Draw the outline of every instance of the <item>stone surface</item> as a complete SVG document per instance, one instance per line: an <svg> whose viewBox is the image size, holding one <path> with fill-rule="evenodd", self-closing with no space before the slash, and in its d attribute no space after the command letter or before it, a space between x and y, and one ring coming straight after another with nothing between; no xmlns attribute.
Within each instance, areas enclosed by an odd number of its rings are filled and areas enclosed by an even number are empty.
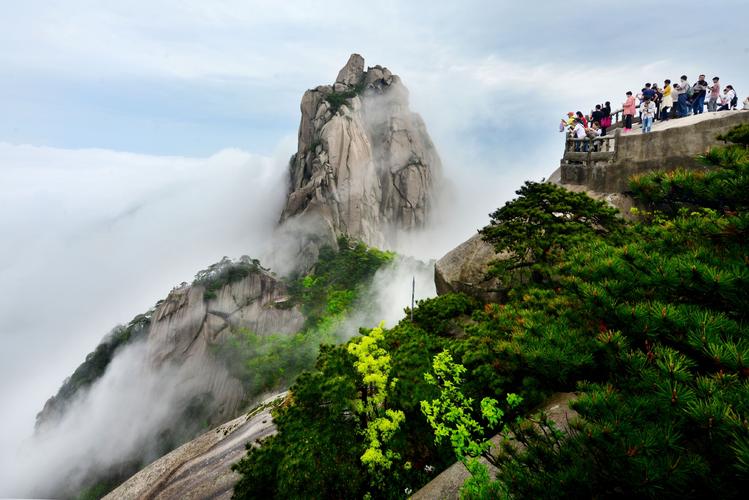
<svg viewBox="0 0 749 500"><path fill-rule="evenodd" d="M623 193L629 190L629 178L633 175L659 170L672 170L678 167L690 169L705 169L694 157L705 152L710 148L724 144L715 137L729 130L738 124L749 123L749 111L725 111L714 113L706 113L655 124L652 133L643 134L638 130L625 134L617 129L615 152L611 160L590 166L575 163L567 164L563 163L561 167L560 185L582 185L587 190L600 193Z"/></svg>
<svg viewBox="0 0 749 500"><path fill-rule="evenodd" d="M153 499L230 499L233 488L240 476L229 468L246 453L245 443L255 443L275 433L275 426L272 421L271 410L283 400L287 393L281 393L266 400L254 410L215 428L151 463L103 498L110 500Z"/></svg>
<svg viewBox="0 0 749 500"><path fill-rule="evenodd" d="M257 334L291 334L301 330L304 318L298 306L290 307L279 306L288 298L285 285L267 271L259 270L236 282L228 284L218 290L215 298L204 301L204 287L199 285L184 286L173 290L155 311L147 341L149 357L154 367L166 363L172 363L180 366L182 372L201 381L204 391L211 394L215 408L212 421L220 422L236 415L244 401L244 392L240 382L231 376L223 364L215 362L211 349L226 339L232 329L246 328Z"/></svg>
<svg viewBox="0 0 749 500"><path fill-rule="evenodd" d="M415 500L456 500L460 498L460 489L470 474L462 462L456 462L415 493L411 498ZM578 396L574 393L555 393L541 409L555 424L562 432L569 432L569 422L579 415L569 407L569 403ZM492 478L496 477L496 470L486 459L480 458L481 462L488 467ZM502 437L498 435L492 438L495 448L499 446ZM515 448L521 449L520 445L515 442Z"/></svg>
<svg viewBox="0 0 749 500"><path fill-rule="evenodd" d="M364 58L360 55L355 53L351 55L345 66L340 70L335 82L349 86L354 86L361 82L364 75Z"/></svg>
<svg viewBox="0 0 749 500"><path fill-rule="evenodd" d="M393 246L400 232L423 227L429 219L434 189L441 178L441 161L420 116L409 110L407 90L398 77L385 68L377 66L363 70L364 60L355 53L339 74L335 86L322 86L306 91L300 105L301 115L297 152L291 159L289 193L281 218L281 226L324 228L316 240L305 245L334 244L337 235L346 234L383 249ZM329 101L332 94L345 87L351 93L359 82L363 84L362 91L337 104ZM315 253L301 248L301 252Z"/></svg>
<svg viewBox="0 0 749 500"><path fill-rule="evenodd" d="M435 263L435 282L438 295L453 292L461 292L479 299L485 302L499 302L502 297L502 285L498 278L486 278L492 261L502 257L496 254L493 246L482 239L482 235L479 232L452 250Z"/></svg>

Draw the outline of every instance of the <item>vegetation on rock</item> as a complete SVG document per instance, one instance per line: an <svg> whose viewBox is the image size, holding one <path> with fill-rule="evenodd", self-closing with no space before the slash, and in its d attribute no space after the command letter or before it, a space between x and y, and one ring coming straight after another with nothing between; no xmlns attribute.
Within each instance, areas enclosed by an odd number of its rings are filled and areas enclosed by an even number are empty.
<svg viewBox="0 0 749 500"><path fill-rule="evenodd" d="M237 261L233 261L227 257L223 257L221 261L213 264L206 269L198 272L194 278L193 285L199 285L205 287L204 296L205 301L217 298L217 292L226 285L237 282L241 280L252 273L267 270L262 267L257 259L252 259L248 256L244 255Z"/></svg>
<svg viewBox="0 0 749 500"><path fill-rule="evenodd" d="M216 354L225 361L232 374L243 383L247 400L253 400L263 393L288 387L302 371L313 367L320 343L338 343L346 333L340 329L350 313L359 306L377 270L393 259L394 254L367 247L361 243L342 237L338 241L338 250L327 246L320 250L319 258L313 270L306 275L297 277L289 283L292 304L299 304L306 319L303 330L292 335L280 334L260 335L245 328L235 330L216 350Z"/></svg>
<svg viewBox="0 0 749 500"><path fill-rule="evenodd" d="M509 392L523 397L517 409L504 406L514 438L525 447L506 446L498 462L498 483L492 485L485 475L481 491L506 491L514 498L588 497L607 498L703 497L739 498L749 485L749 346L747 335L749 283L749 190L747 186L749 158L744 147L732 146L711 151L702 159L712 167L704 172L653 173L633 179L632 190L643 209L635 222L625 223L603 204L553 186L528 183L518 191L518 198L494 213L484 235L500 251L510 251L510 260L496 263L495 271L515 277L503 303L480 304L466 296L451 294L419 302L412 322L407 318L378 335L377 345L389 359L388 380L399 379L387 392L387 408L405 415L388 440L388 450L401 458L381 481L360 459L367 446L366 420L358 410L367 386L347 346L323 346L314 370L299 377L291 390L290 402L275 413L279 433L254 449L235 467L243 475L235 490L235 498L272 497L391 498L408 496L461 454L482 444L493 432L485 426L465 424L482 419L482 409L460 401L502 401ZM433 429L420 407L439 401L446 383L460 374L460 396L452 399L464 418L455 449L435 440ZM579 397L573 406L580 415L567 436L530 410L556 391L578 391ZM424 374L432 372L434 357L448 349L451 361L438 357L444 373L425 381ZM491 417L499 407L490 402L483 409ZM453 435L435 419L438 435Z"/></svg>
<svg viewBox="0 0 749 500"><path fill-rule="evenodd" d="M119 325L105 336L95 350L87 355L84 362L78 366L71 376L65 380L55 396L48 400L42 412L37 415L36 427L40 427L62 415L70 401L83 390L89 387L102 376L117 352L126 345L144 337L148 330L155 307L145 313L138 315L126 325Z"/></svg>
<svg viewBox="0 0 749 500"><path fill-rule="evenodd" d="M337 92L334 91L325 96L325 100L330 104L330 111L335 114L341 106L347 104L348 100L360 94L364 88L364 84L359 84L348 90Z"/></svg>

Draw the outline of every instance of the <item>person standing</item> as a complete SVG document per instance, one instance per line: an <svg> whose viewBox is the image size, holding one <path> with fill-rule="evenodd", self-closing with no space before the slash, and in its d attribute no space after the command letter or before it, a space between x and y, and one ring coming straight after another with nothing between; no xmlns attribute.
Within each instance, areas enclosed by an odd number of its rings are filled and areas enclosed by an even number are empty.
<svg viewBox="0 0 749 500"><path fill-rule="evenodd" d="M703 113L704 109L704 103L708 86L707 82L705 80L705 75L699 75L698 81L693 85L692 108L694 114L699 114Z"/></svg>
<svg viewBox="0 0 749 500"><path fill-rule="evenodd" d="M583 126L587 128L588 126L588 121L581 111L577 111L576 114L576 118L580 120L583 124Z"/></svg>
<svg viewBox="0 0 749 500"><path fill-rule="evenodd" d="M679 83L674 87L678 91L677 104L677 113L679 117L686 117L689 113L689 104L688 102L689 94L691 91L691 87L688 82L686 75L682 75Z"/></svg>
<svg viewBox="0 0 749 500"><path fill-rule="evenodd" d="M660 120L663 121L668 120L671 109L673 105L672 88L670 79L666 79L664 82L662 102L661 103Z"/></svg>
<svg viewBox="0 0 749 500"><path fill-rule="evenodd" d="M627 99L623 103L624 129L625 134L626 133L632 130L632 122L636 109L635 99L631 91L626 92Z"/></svg>
<svg viewBox="0 0 749 500"><path fill-rule="evenodd" d="M603 117L600 124L601 128L602 135L605 136L607 132L607 128L611 127L611 111L610 102L607 101L602 108L602 113Z"/></svg>
<svg viewBox="0 0 749 500"><path fill-rule="evenodd" d="M591 122L595 123L596 121L600 125L602 118L603 120L603 114L602 107L599 103L595 106L595 110L591 113Z"/></svg>
<svg viewBox="0 0 749 500"><path fill-rule="evenodd" d="M641 104L642 124L642 130L643 134L648 133L651 131L653 120L655 116L656 112L656 107L653 101L649 99L645 99Z"/></svg>
<svg viewBox="0 0 749 500"><path fill-rule="evenodd" d="M656 114L654 120L660 120L660 113L663 96L662 89L658 88L657 83L653 83L652 88L654 90L655 94L654 102L656 106Z"/></svg>
<svg viewBox="0 0 749 500"><path fill-rule="evenodd" d="M710 94L708 104L708 112L715 112L717 109L717 103L720 96L720 88L719 77L715 76L712 80L712 86L710 86Z"/></svg>
<svg viewBox="0 0 749 500"><path fill-rule="evenodd" d="M588 150L588 146L587 141L583 140L587 136L586 132L586 128L583 124L582 120L576 117L576 123L573 130L573 134L576 140L574 149L577 153L581 151L581 144L582 146L582 151L587 152Z"/></svg>

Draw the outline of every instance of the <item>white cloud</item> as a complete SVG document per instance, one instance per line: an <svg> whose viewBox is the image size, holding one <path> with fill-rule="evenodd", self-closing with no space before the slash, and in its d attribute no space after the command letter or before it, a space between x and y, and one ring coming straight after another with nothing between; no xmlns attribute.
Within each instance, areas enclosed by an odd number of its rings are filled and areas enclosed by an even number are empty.
<svg viewBox="0 0 749 500"><path fill-rule="evenodd" d="M31 433L35 414L85 356L116 323L125 323L166 295L170 287L184 280L189 281L196 271L226 255L260 254L275 224L284 196L288 141L279 147L279 157L261 157L237 150L225 150L206 158L162 157L98 150L73 150L0 144L0 201L0 232L4 239L0 251L0 287L5 291L0 306L0 398L7 409L0 432L0 468L13 457L7 455L18 441Z"/></svg>

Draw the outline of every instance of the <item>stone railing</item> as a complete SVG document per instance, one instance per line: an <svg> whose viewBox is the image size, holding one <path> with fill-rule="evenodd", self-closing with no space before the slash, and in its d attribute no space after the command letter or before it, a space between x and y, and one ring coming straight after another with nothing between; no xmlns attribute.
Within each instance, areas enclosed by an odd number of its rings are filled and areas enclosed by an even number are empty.
<svg viewBox="0 0 749 500"><path fill-rule="evenodd" d="M633 175L659 170L669 171L676 168L705 169L696 157L713 147L723 145L716 137L727 132L737 125L749 123L749 111L725 111L720 113L708 113L680 119L670 123L669 127L658 127L649 134L634 133L626 134L620 129L600 138L566 139L564 154L560 163L559 180L561 184L580 185L591 191L603 193L623 193L629 189L629 178Z"/></svg>
<svg viewBox="0 0 749 500"><path fill-rule="evenodd" d="M609 162L613 160L616 150L616 135L609 135L605 136L592 138L579 138L568 137L565 144L565 150L561 164L570 163L577 163L589 166L599 162Z"/></svg>

